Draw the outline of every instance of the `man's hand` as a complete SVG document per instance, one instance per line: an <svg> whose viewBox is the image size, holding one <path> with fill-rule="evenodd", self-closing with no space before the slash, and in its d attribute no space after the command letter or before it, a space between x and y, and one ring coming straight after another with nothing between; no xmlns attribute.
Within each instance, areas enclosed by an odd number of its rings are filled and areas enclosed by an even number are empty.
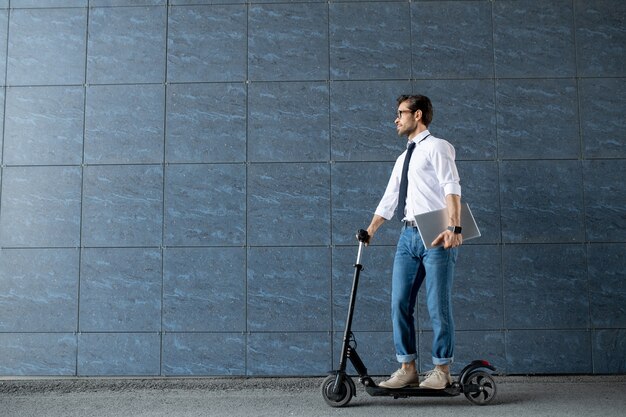
<svg viewBox="0 0 626 417"><path fill-rule="evenodd" d="M443 243L444 249L448 249L457 247L461 245L463 240L462 238L462 234L456 234L449 230L445 230L437 236L437 238L432 242L432 246L438 246Z"/></svg>
<svg viewBox="0 0 626 417"><path fill-rule="evenodd" d="M362 229L357 232L356 237L359 242L363 242L367 247L369 243L372 236L372 235L368 233L369 232L363 229Z"/></svg>

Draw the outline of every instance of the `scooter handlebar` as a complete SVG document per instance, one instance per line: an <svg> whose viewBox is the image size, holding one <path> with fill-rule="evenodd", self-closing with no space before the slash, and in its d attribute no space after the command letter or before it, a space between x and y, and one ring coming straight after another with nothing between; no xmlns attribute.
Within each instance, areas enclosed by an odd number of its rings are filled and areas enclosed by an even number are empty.
<svg viewBox="0 0 626 417"><path fill-rule="evenodd" d="M357 233L357 238L359 241L367 244L369 241L370 237L367 231L363 229L360 229Z"/></svg>

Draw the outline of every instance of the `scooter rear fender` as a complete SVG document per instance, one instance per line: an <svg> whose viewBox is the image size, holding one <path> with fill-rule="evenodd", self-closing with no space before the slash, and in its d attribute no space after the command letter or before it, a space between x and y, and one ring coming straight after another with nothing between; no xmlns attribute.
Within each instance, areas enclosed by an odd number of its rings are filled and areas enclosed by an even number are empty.
<svg viewBox="0 0 626 417"><path fill-rule="evenodd" d="M463 368L459 376L459 381L461 385L466 384L468 378L470 374L474 371L478 369L488 369L494 372L496 371L496 368L491 365L488 361L484 360L475 360Z"/></svg>

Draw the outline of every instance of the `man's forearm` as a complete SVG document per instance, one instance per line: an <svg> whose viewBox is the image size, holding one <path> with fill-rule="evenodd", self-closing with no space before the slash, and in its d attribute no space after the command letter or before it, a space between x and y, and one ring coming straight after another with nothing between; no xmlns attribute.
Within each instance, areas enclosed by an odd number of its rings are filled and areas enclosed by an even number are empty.
<svg viewBox="0 0 626 417"><path fill-rule="evenodd" d="M381 225L385 222L386 219L379 215L375 214L374 215L370 224L367 229L368 235L373 236Z"/></svg>
<svg viewBox="0 0 626 417"><path fill-rule="evenodd" d="M461 196L454 194L448 194L446 197L446 202L448 214L448 226L461 226Z"/></svg>

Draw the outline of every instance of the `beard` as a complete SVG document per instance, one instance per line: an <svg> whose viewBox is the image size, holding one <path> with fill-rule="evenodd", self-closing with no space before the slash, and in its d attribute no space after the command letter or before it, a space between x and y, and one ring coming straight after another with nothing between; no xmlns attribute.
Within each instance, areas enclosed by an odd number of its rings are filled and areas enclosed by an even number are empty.
<svg viewBox="0 0 626 417"><path fill-rule="evenodd" d="M406 127L407 126L403 126L401 127L397 127L397 132L398 136L408 136L411 132L412 131L411 129Z"/></svg>

